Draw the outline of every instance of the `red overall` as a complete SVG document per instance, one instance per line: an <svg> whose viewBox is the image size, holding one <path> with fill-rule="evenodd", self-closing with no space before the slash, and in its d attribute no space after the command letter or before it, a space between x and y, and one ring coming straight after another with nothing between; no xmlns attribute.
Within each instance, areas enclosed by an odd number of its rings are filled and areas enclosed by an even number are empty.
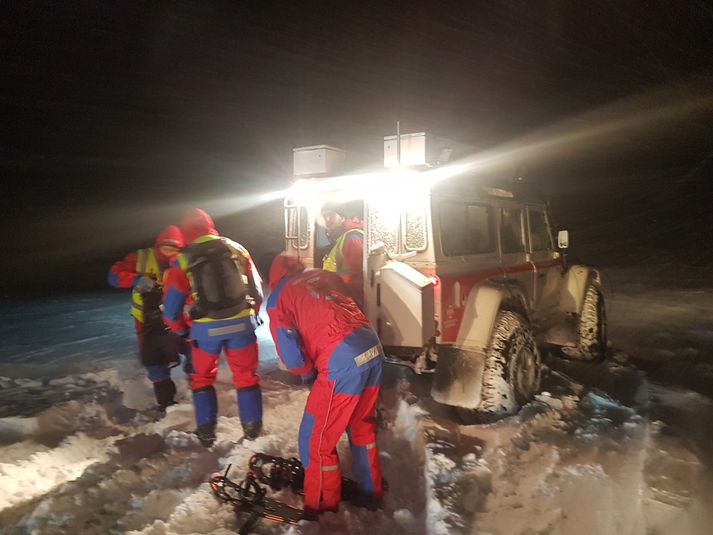
<svg viewBox="0 0 713 535"><path fill-rule="evenodd" d="M213 385L216 380L219 354L224 352L232 373L233 381L236 388L240 419L243 424L262 421L262 405L258 374L258 345L254 331L256 326L255 315L259 309L262 299L261 279L247 251L242 246L225 238L219 238L213 222L209 215L200 209L195 209L188 212L181 223L186 244L197 243L213 239L222 239L236 254L242 263L242 268L248 279L255 305L229 318L218 320L210 318L201 318L191 322L184 312L184 304L191 301L193 292L187 273L182 266L182 257L167 271L164 292L164 320L174 332L184 335L189 334L193 344L192 355L193 372L188 375L196 412L196 421L198 425L214 426L217 419L217 398Z"/></svg>
<svg viewBox="0 0 713 535"><path fill-rule="evenodd" d="M304 270L299 260L281 254L274 260L270 274L271 294L267 303L271 330L281 361L290 372L302 376L307 376L316 372L316 379L308 398L299 432L300 457L305 469L305 510L312 512L338 509L341 493L341 476L336 448L343 431L347 432L351 448L353 473L362 496L377 506L382 496L382 479L376 442L375 407L380 387L383 352L377 336L352 298L342 279L335 274L321 270Z"/></svg>

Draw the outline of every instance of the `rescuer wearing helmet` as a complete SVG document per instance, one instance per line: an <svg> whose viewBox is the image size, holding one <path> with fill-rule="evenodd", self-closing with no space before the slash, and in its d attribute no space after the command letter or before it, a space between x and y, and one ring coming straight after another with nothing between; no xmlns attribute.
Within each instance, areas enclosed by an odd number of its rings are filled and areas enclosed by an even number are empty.
<svg viewBox="0 0 713 535"><path fill-rule="evenodd" d="M338 274L345 282L350 290L352 296L361 308L363 301L363 243L364 239L363 222L363 203L359 201L351 201L349 202L329 202L324 205L321 210L326 235L333 246L323 260L322 269Z"/></svg>
<svg viewBox="0 0 713 535"><path fill-rule="evenodd" d="M179 362L180 339L167 332L162 320L160 311L161 297L161 288L165 272L184 244L183 235L177 226L169 226L158 235L152 248L140 249L127 255L124 259L112 265L108 275L108 283L115 288L132 288L132 305L131 309L138 341L141 361L147 370L149 379L153 384L158 410L164 412L166 407L175 403L176 386L170 375L170 368Z"/></svg>
<svg viewBox="0 0 713 535"><path fill-rule="evenodd" d="M214 387L219 355L224 350L236 387L239 414L245 437L251 440L259 435L262 425L262 398L257 374L258 360L258 347L255 333L256 317L263 298L260 277L247 250L239 244L225 237L220 237L210 216L201 209L192 209L183 216L182 225L186 246L168 272L164 292L164 319L173 331L183 336L190 336L192 344L192 369L188 376L192 392L197 426L196 434L203 445L210 448L215 440L215 429L217 418L217 397ZM187 301L190 305L190 313L186 316L183 306Z"/></svg>
<svg viewBox="0 0 713 535"><path fill-rule="evenodd" d="M346 429L351 449L353 475L359 488L358 503L371 508L378 507L383 494L381 473L376 438L375 408L381 381L383 350L376 334L352 297L342 279L332 273L317 269L305 270L300 260L282 253L272 262L269 278L270 295L267 302L271 333L281 360L286 369L307 381L317 376L306 403L299 433L299 455L304 468L304 507L309 514L338 510L341 494L341 477L336 447L341 436Z"/></svg>

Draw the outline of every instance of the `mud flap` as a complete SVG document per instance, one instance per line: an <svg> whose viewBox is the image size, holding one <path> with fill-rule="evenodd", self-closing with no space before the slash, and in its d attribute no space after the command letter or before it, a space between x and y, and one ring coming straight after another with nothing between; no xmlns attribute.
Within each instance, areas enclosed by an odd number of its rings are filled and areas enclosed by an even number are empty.
<svg viewBox="0 0 713 535"><path fill-rule="evenodd" d="M485 354L481 351L445 346L441 346L439 350L438 361L432 385L431 392L433 399L442 404L474 409L478 407L480 401L482 378L485 359Z"/></svg>

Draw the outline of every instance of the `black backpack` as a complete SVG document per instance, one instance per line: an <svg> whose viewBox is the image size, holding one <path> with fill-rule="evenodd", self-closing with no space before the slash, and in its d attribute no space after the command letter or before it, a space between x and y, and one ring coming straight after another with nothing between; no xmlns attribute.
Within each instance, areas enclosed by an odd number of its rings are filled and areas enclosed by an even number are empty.
<svg viewBox="0 0 713 535"><path fill-rule="evenodd" d="M222 239L214 239L209 241L190 245L184 249L183 253L187 261L187 268L192 280L193 290L196 296L190 315L192 319L207 317L213 319L223 319L233 316L252 305L249 300L249 289L245 284L239 257Z"/></svg>
<svg viewBox="0 0 713 535"><path fill-rule="evenodd" d="M141 292L143 304L143 333L163 333L167 328L163 321L161 306L163 298L162 286L154 283L150 289Z"/></svg>

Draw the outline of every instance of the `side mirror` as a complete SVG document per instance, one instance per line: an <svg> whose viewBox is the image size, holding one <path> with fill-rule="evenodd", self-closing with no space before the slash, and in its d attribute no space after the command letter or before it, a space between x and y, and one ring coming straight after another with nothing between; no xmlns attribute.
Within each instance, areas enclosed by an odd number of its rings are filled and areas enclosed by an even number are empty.
<svg viewBox="0 0 713 535"><path fill-rule="evenodd" d="M561 249L567 249L569 244L568 230L560 230L558 233L558 248Z"/></svg>

